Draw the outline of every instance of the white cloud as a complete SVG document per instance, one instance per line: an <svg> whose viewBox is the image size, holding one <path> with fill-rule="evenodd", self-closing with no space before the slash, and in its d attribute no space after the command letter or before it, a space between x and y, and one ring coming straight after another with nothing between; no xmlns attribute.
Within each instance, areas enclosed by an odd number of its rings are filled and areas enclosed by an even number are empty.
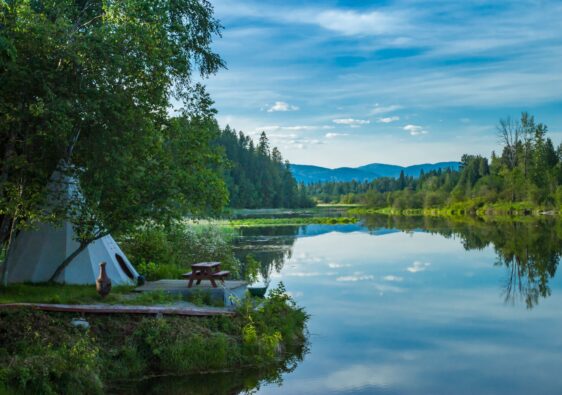
<svg viewBox="0 0 562 395"><path fill-rule="evenodd" d="M300 125L291 126L269 125L257 127L255 129L256 132L267 131L265 132L278 131L305 131L322 129L323 130L328 129L333 127L329 126L322 126Z"/></svg>
<svg viewBox="0 0 562 395"><path fill-rule="evenodd" d="M379 115L388 113L396 111L402 108L402 106L398 105L381 106L377 103L370 113L373 115Z"/></svg>
<svg viewBox="0 0 562 395"><path fill-rule="evenodd" d="M342 136L347 136L350 134L346 133L337 133L329 132L331 133L326 133L325 136L326 138L331 139Z"/></svg>
<svg viewBox="0 0 562 395"><path fill-rule="evenodd" d="M378 122L381 123L390 123L395 122L400 120L400 117L398 116L393 116L389 117L383 117L378 119Z"/></svg>
<svg viewBox="0 0 562 395"><path fill-rule="evenodd" d="M317 128L313 126L301 125L297 125L295 126L291 126L283 127L284 130L292 130L296 131L309 130L313 130Z"/></svg>
<svg viewBox="0 0 562 395"><path fill-rule="evenodd" d="M424 130L422 126L409 124L409 125L404 126L404 130L409 132L411 134L410 135L414 136L426 134L429 132L426 130Z"/></svg>
<svg viewBox="0 0 562 395"><path fill-rule="evenodd" d="M402 28L405 24L403 18L389 13L376 11L361 13L353 11L339 10L334 9L321 12L309 20L328 30L334 31L346 35L358 35L362 36L371 35L380 35L392 32Z"/></svg>
<svg viewBox="0 0 562 395"><path fill-rule="evenodd" d="M316 272L289 272L283 274L287 277L316 277L324 275L322 274L324 273Z"/></svg>
<svg viewBox="0 0 562 395"><path fill-rule="evenodd" d="M324 143L320 140L316 139L312 139L292 138L287 140L283 140L283 138L279 139L281 144L283 144L285 148L290 147L296 148L300 150L305 149L310 145L320 145ZM272 136L275 137L277 136Z"/></svg>
<svg viewBox="0 0 562 395"><path fill-rule="evenodd" d="M369 275L360 275L354 274L356 275L345 276L341 276L336 278L336 281L341 282L355 282L360 281L373 280L375 276Z"/></svg>
<svg viewBox="0 0 562 395"><path fill-rule="evenodd" d="M382 278L386 281L393 282L400 282L404 279L403 278L399 276L389 275Z"/></svg>
<svg viewBox="0 0 562 395"><path fill-rule="evenodd" d="M331 268L338 268L349 267L352 265L348 264L342 264L334 263L330 263L327 265Z"/></svg>
<svg viewBox="0 0 562 395"><path fill-rule="evenodd" d="M331 373L324 379L322 383L329 391L324 391L338 393L359 391L361 389L369 389L388 388L393 384L403 382L404 378L403 367L397 368L388 365L354 365L346 367Z"/></svg>
<svg viewBox="0 0 562 395"><path fill-rule="evenodd" d="M424 271L428 268L427 267L431 265L431 263L427 262L424 263L420 261L415 261L411 266L407 268L407 271L414 273Z"/></svg>
<svg viewBox="0 0 562 395"><path fill-rule="evenodd" d="M335 119L332 121L336 124L342 125L346 125L352 127L358 127L362 125L369 124L370 122L369 120L365 120L349 118L343 118L339 119Z"/></svg>
<svg viewBox="0 0 562 395"><path fill-rule="evenodd" d="M299 110L299 107L290 104L282 101L277 101L277 102L266 111L269 112L280 112L295 111Z"/></svg>

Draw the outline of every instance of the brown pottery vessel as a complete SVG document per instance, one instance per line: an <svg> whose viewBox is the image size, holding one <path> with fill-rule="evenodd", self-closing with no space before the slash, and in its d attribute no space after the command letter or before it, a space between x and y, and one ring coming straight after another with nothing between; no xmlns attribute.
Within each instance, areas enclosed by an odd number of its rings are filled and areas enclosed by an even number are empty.
<svg viewBox="0 0 562 395"><path fill-rule="evenodd" d="M100 265L100 272L99 276L96 281L96 289L99 295L103 298L107 296L110 293L112 284L110 279L107 275L106 270L106 262L102 262Z"/></svg>

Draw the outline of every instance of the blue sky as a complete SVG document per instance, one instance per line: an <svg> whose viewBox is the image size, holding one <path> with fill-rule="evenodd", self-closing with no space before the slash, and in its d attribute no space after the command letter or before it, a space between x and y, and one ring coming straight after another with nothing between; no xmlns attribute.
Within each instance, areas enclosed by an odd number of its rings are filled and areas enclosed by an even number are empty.
<svg viewBox="0 0 562 395"><path fill-rule="evenodd" d="M498 146L495 128L500 118L517 117L521 111L529 111L549 126L551 137L557 145L562 139L562 1L423 1L407 0L385 1L295 1L212 0L216 15L224 26L223 37L215 40L214 48L227 61L227 68L205 82L216 104L219 122L254 136L265 130L272 141L292 163L311 164L330 167L355 166L375 162L405 165L459 159L464 152L489 156Z"/></svg>

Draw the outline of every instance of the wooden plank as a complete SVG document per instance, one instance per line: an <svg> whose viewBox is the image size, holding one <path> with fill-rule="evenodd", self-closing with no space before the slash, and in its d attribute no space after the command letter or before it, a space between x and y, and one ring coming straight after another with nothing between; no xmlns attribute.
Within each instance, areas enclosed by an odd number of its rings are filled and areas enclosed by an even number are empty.
<svg viewBox="0 0 562 395"><path fill-rule="evenodd" d="M76 305L54 304L22 303L12 303L10 304L0 304L0 309L27 308L44 311L61 312L86 313L99 314L126 314L163 315L198 316L203 316L226 315L233 316L235 312L227 310L202 309L175 307L149 306L104 305Z"/></svg>
<svg viewBox="0 0 562 395"><path fill-rule="evenodd" d="M196 263L191 265L192 268L214 268L218 266L220 266L220 262L199 262L201 263Z"/></svg>

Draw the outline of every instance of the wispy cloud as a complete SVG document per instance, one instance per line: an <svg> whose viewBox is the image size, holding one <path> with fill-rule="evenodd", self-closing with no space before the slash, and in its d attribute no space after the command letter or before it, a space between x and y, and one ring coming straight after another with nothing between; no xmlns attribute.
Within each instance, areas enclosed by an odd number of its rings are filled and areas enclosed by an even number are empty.
<svg viewBox="0 0 562 395"><path fill-rule="evenodd" d="M290 104L286 102L280 101L276 101L275 104L267 109L267 112L280 112L295 111L299 110L299 107Z"/></svg>
<svg viewBox="0 0 562 395"><path fill-rule="evenodd" d="M349 264L330 263L327 265L331 268L338 268L351 267L351 265Z"/></svg>
<svg viewBox="0 0 562 395"><path fill-rule="evenodd" d="M431 264L430 262L424 262L426 263L419 261L415 261L411 266L407 268L407 271L414 273L425 271Z"/></svg>
<svg viewBox="0 0 562 395"><path fill-rule="evenodd" d="M395 122L400 120L400 117L398 116L393 116L389 117L383 117L378 119L378 122L381 123L390 123Z"/></svg>
<svg viewBox="0 0 562 395"><path fill-rule="evenodd" d="M297 138L293 138L289 137L288 139L280 138L279 140L278 136L273 136L273 141L287 148L295 148L301 150L305 149L311 145L320 145L324 142L318 139Z"/></svg>
<svg viewBox="0 0 562 395"><path fill-rule="evenodd" d="M357 136L332 140L354 153L352 157L335 155L334 144L326 144L304 153L302 142L291 144L282 153L294 163L307 163L333 167L371 161L373 156L401 164L429 161L458 159L464 152L487 155L497 147L492 130L497 118L529 110L539 114L552 130L561 130L562 119L556 109L562 98L562 37L559 31L562 7L559 0L531 0L492 2L422 2L418 0L393 0L381 2L348 2L228 0L213 0L216 14L225 26L223 37L215 39L216 50L228 63L228 69L205 81L223 119L228 115L237 118L230 126L250 132L260 125L278 124L282 115L289 115L294 127L330 123L335 130L281 129L275 131L307 132L307 136L326 141L326 132L349 132L352 125L332 123L333 118L369 120L379 127L367 128L364 124ZM473 132L470 125L489 125L491 130ZM390 135L385 125L398 125L396 133ZM420 128L401 130L407 123ZM386 139L386 147L380 148L381 137ZM439 135L439 141L428 138ZM459 121L463 118L470 118L470 122Z"/></svg>
<svg viewBox="0 0 562 395"><path fill-rule="evenodd" d="M423 126L417 125L409 124L403 127L404 130L409 132L410 135L415 136L426 134L429 132L422 127Z"/></svg>
<svg viewBox="0 0 562 395"><path fill-rule="evenodd" d="M385 114L399 110L403 108L402 106L398 105L381 106L377 103L374 108L370 111L371 115L380 115Z"/></svg>
<svg viewBox="0 0 562 395"><path fill-rule="evenodd" d="M371 122L368 120L357 119L349 118L342 118L338 119L334 119L333 122L336 124L342 125L346 125L352 127L359 127L359 126L368 124Z"/></svg>
<svg viewBox="0 0 562 395"><path fill-rule="evenodd" d="M280 130L291 131L315 130L317 127L305 125L288 126L272 125L268 125L266 126L262 126L255 129L257 131L276 131Z"/></svg>
<svg viewBox="0 0 562 395"><path fill-rule="evenodd" d="M307 16L307 20L313 22L326 29L346 35L351 36L357 35L362 36L389 34L404 29L406 22L405 16L394 13L378 11L360 12L349 10L334 9L321 12L314 16Z"/></svg>
<svg viewBox="0 0 562 395"><path fill-rule="evenodd" d="M382 278L386 281L393 282L400 282L404 279L402 277L393 275L388 275Z"/></svg>
<svg viewBox="0 0 562 395"><path fill-rule="evenodd" d="M343 136L347 136L350 134L346 133L336 133L330 132L325 134L325 137L329 139L332 139Z"/></svg>
<svg viewBox="0 0 562 395"><path fill-rule="evenodd" d="M346 276L341 276L336 278L336 281L341 282L354 282L363 281L374 280L374 276L370 275L365 275L356 274L352 275Z"/></svg>

